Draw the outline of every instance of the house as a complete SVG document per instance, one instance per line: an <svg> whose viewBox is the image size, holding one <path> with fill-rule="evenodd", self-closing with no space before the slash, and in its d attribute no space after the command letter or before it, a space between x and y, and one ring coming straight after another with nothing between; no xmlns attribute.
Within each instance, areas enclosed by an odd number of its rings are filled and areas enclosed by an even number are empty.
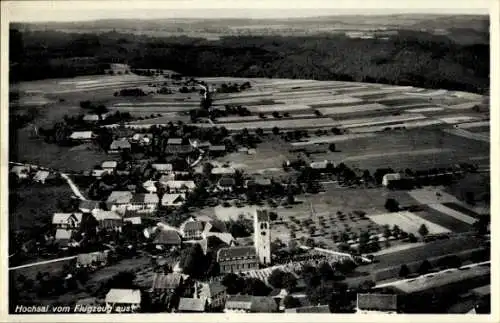
<svg viewBox="0 0 500 323"><path fill-rule="evenodd" d="M177 312L184 313L201 313L205 311L206 307L207 301L203 299L189 298L181 297L179 301L179 306L178 304Z"/></svg>
<svg viewBox="0 0 500 323"><path fill-rule="evenodd" d="M204 231L203 236L205 239L209 240L210 237L214 237L218 239L228 246L234 246L236 243L236 241L232 234L228 232L205 232Z"/></svg>
<svg viewBox="0 0 500 323"><path fill-rule="evenodd" d="M109 209L114 210L118 208L126 207L126 206L130 204L133 198L133 193L129 191L113 191L108 198L106 202L107 204Z"/></svg>
<svg viewBox="0 0 500 323"><path fill-rule="evenodd" d="M160 183L165 186L170 193L183 193L192 192L196 187L194 181L188 180L169 180L164 182L163 183L161 178Z"/></svg>
<svg viewBox="0 0 500 323"><path fill-rule="evenodd" d="M150 193L155 193L157 192L157 188L156 181L149 180L143 183L143 187Z"/></svg>
<svg viewBox="0 0 500 323"><path fill-rule="evenodd" d="M236 182L234 178L230 177L223 177L218 181L217 188L220 191L228 192L232 192L236 185Z"/></svg>
<svg viewBox="0 0 500 323"><path fill-rule="evenodd" d="M110 172L109 170L99 169L93 169L91 175L92 177L101 178L103 175L111 173Z"/></svg>
<svg viewBox="0 0 500 323"><path fill-rule="evenodd" d="M73 235L73 229L68 229L58 228L56 231L54 239L59 246L65 248L63 247L67 247L72 239Z"/></svg>
<svg viewBox="0 0 500 323"><path fill-rule="evenodd" d="M385 174L382 179L382 185L386 187L390 184L391 181L398 181L402 178L400 173L388 173L390 174Z"/></svg>
<svg viewBox="0 0 500 323"><path fill-rule="evenodd" d="M311 161L310 166L312 169L321 170L326 170L330 164L331 165L334 166L329 161L325 160L324 161L316 162L312 162Z"/></svg>
<svg viewBox="0 0 500 323"><path fill-rule="evenodd" d="M152 286L150 290L153 294L158 295L166 293L167 294L171 294L184 283L184 279L182 274L176 273L167 273L169 274L161 273L154 273L153 279Z"/></svg>
<svg viewBox="0 0 500 323"><path fill-rule="evenodd" d="M25 179L29 178L30 168L26 166L16 165L11 168L10 173L12 173L16 175L18 179Z"/></svg>
<svg viewBox="0 0 500 323"><path fill-rule="evenodd" d="M105 113L101 114L88 114L84 115L83 120L83 121L91 123L95 123L101 121L99 120L104 120L111 114L109 113Z"/></svg>
<svg viewBox="0 0 500 323"><path fill-rule="evenodd" d="M116 311L121 308L124 312L130 313L134 313L140 309L141 299L141 291L137 289L111 289L106 295L105 300L106 306L110 306Z"/></svg>
<svg viewBox="0 0 500 323"><path fill-rule="evenodd" d="M181 193L177 193L173 194L164 194L161 201L161 205L165 207L178 207L184 204L186 198L185 194Z"/></svg>
<svg viewBox="0 0 500 323"><path fill-rule="evenodd" d="M210 156L215 157L223 155L226 151L226 146L224 145L213 145L215 146L210 146L208 150Z"/></svg>
<svg viewBox="0 0 500 323"><path fill-rule="evenodd" d="M225 313L273 313L278 312L278 305L272 297L262 296L240 295L232 295L227 298L224 310Z"/></svg>
<svg viewBox="0 0 500 323"><path fill-rule="evenodd" d="M150 214L150 212L146 212L139 210L126 210L123 216L123 218L124 224L128 222L132 224L133 225L141 225L142 223L142 217Z"/></svg>
<svg viewBox="0 0 500 323"><path fill-rule="evenodd" d="M397 313L398 309L397 295L387 294L382 294L358 293L357 296L356 309L356 313L363 314L393 314Z"/></svg>
<svg viewBox="0 0 500 323"><path fill-rule="evenodd" d="M121 138L123 139L118 139L113 141L110 146L108 152L111 153L118 153L125 150L129 150L131 149L131 145L129 141L126 139L125 139Z"/></svg>
<svg viewBox="0 0 500 323"><path fill-rule="evenodd" d="M330 305L320 305L316 306L308 306L293 308L285 309L285 313L331 313L329 306Z"/></svg>
<svg viewBox="0 0 500 323"><path fill-rule="evenodd" d="M169 138L167 141L167 145L182 145L183 141L182 138Z"/></svg>
<svg viewBox="0 0 500 323"><path fill-rule="evenodd" d="M110 230L121 231L123 224L123 220L121 216L115 211L95 210L92 214L96 220L98 224L98 229L101 230L105 229Z"/></svg>
<svg viewBox="0 0 500 323"><path fill-rule="evenodd" d="M258 263L257 254L254 246L238 246L234 247L223 248L219 249L217 253L217 261L219 264L221 273L237 273L254 269L258 269Z"/></svg>
<svg viewBox="0 0 500 323"><path fill-rule="evenodd" d="M174 230L162 229L161 229L156 232L155 237L153 241L154 244L158 246L169 247L176 247L180 246L182 242L180 234L176 231Z"/></svg>
<svg viewBox="0 0 500 323"><path fill-rule="evenodd" d="M40 170L34 175L33 180L34 182L38 182L44 184L48 181L55 178L55 177L56 176L48 171Z"/></svg>
<svg viewBox="0 0 500 323"><path fill-rule="evenodd" d="M148 146L152 144L153 140L153 135L149 133L143 134L139 134L137 133L133 135L133 136L130 140L131 142L139 145L140 146Z"/></svg>
<svg viewBox="0 0 500 323"><path fill-rule="evenodd" d="M138 193L140 194L135 194L127 207L127 209L136 210L147 210L154 211L158 206L159 202L159 198L157 194L151 193Z"/></svg>
<svg viewBox="0 0 500 323"><path fill-rule="evenodd" d="M100 206L101 201L89 200L80 200L79 205L79 210L84 213L90 213L95 210L101 209Z"/></svg>
<svg viewBox="0 0 500 323"><path fill-rule="evenodd" d="M118 162L116 161L105 161L101 164L101 168L104 170L109 172L110 173L114 172L118 165Z"/></svg>
<svg viewBox="0 0 500 323"><path fill-rule="evenodd" d="M257 177L257 178L249 180L246 180L244 186L246 188L254 186L259 187L269 187L272 183L272 181L270 179L261 177Z"/></svg>
<svg viewBox="0 0 500 323"><path fill-rule="evenodd" d="M214 167L213 169L212 167L211 174L214 175L232 175L236 173L236 172L235 168L231 167Z"/></svg>
<svg viewBox="0 0 500 323"><path fill-rule="evenodd" d="M86 268L90 267L94 268L106 266L108 259L108 257L110 252L111 251L108 250L101 252L94 252L90 253L80 254L77 257L76 262L77 267L82 268Z"/></svg>
<svg viewBox="0 0 500 323"><path fill-rule="evenodd" d="M52 223L56 228L57 229L75 229L79 227L82 221L82 213L54 213L52 219Z"/></svg>
<svg viewBox="0 0 500 323"><path fill-rule="evenodd" d="M180 225L180 229L183 234L184 239L201 239L204 228L204 226L202 222L196 221L189 221L189 220Z"/></svg>
<svg viewBox="0 0 500 323"><path fill-rule="evenodd" d="M195 283L195 289L194 293L193 298L197 299L201 299L206 301L206 310L222 310L225 306L227 296L226 287L219 282L209 282L207 283L203 282L201 283Z"/></svg>
<svg viewBox="0 0 500 323"><path fill-rule="evenodd" d="M173 171L173 167L172 164L166 163L165 164L161 163L154 163L153 165L152 163L152 168L159 172L160 173L165 174L169 173Z"/></svg>
<svg viewBox="0 0 500 323"><path fill-rule="evenodd" d="M88 142L92 141L95 137L94 133L91 131L75 131L77 132L73 132L69 137L71 140L81 142Z"/></svg>

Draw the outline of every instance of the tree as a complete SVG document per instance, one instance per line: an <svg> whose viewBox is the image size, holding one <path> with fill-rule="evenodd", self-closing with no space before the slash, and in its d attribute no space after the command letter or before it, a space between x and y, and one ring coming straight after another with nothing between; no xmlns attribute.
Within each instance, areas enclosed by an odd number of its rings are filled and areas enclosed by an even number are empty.
<svg viewBox="0 0 500 323"><path fill-rule="evenodd" d="M414 243L416 243L418 240L414 234L412 233L411 232L408 236L409 242Z"/></svg>
<svg viewBox="0 0 500 323"><path fill-rule="evenodd" d="M335 152L336 150L336 145L333 143L332 142L329 146L329 149L331 152Z"/></svg>
<svg viewBox="0 0 500 323"><path fill-rule="evenodd" d="M428 260L424 260L420 266L417 272L421 275L428 274L432 267L429 261Z"/></svg>
<svg viewBox="0 0 500 323"><path fill-rule="evenodd" d="M191 248L185 250L185 251L181 257L179 265L183 270L184 273L193 277L199 277L203 275L206 271L207 267L206 258L200 245L195 243Z"/></svg>
<svg viewBox="0 0 500 323"><path fill-rule="evenodd" d="M402 264L399 273L399 277L403 278L407 277L410 273L410 271L407 265L406 264Z"/></svg>
<svg viewBox="0 0 500 323"><path fill-rule="evenodd" d="M385 204L385 208L390 212L397 212L400 210L399 205L399 203L393 198L387 198Z"/></svg>
<svg viewBox="0 0 500 323"><path fill-rule="evenodd" d="M296 298L290 295L287 295L283 300L284 306L286 309L299 307L301 306L301 302Z"/></svg>
<svg viewBox="0 0 500 323"><path fill-rule="evenodd" d="M242 290L241 291L242 294L246 294L256 296L268 296L271 291L271 287L270 289L264 282L259 279L255 278L248 278L244 280L244 285Z"/></svg>
<svg viewBox="0 0 500 323"><path fill-rule="evenodd" d="M225 275L221 282L227 289L227 293L230 294L236 294L241 292L243 288L244 282L243 278L233 273L228 273L230 274Z"/></svg>
<svg viewBox="0 0 500 323"><path fill-rule="evenodd" d="M280 133L280 129L278 127L274 127L272 128L272 132L274 135L278 135Z"/></svg>
<svg viewBox="0 0 500 323"><path fill-rule="evenodd" d="M422 224L419 229L418 232L422 237L424 237L428 235L429 231L426 226L425 224Z"/></svg>

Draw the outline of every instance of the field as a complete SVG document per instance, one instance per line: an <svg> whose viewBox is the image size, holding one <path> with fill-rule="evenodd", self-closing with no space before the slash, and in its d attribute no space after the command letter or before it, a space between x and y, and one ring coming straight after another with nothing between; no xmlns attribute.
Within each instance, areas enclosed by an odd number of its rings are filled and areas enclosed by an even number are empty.
<svg viewBox="0 0 500 323"><path fill-rule="evenodd" d="M430 234L436 234L449 232L451 231L432 222L426 220L410 212L399 212L395 213L386 213L382 214L368 215L368 218L379 225L389 225L390 229L395 225L399 226L402 230L408 233L412 233L417 236L419 235L419 229L421 225L425 225L427 228Z"/></svg>

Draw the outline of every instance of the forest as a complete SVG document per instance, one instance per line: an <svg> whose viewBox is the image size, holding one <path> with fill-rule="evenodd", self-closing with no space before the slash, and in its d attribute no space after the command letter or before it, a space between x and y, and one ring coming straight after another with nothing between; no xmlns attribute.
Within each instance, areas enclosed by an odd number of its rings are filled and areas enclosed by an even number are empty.
<svg viewBox="0 0 500 323"><path fill-rule="evenodd" d="M218 40L183 37L156 37L109 32L98 34L73 34L55 31L22 31L10 29L10 82L95 74L103 74L109 63L127 63L133 68L171 69L188 76L222 76L306 79L369 82L466 91L484 94L489 91L489 44L459 44L446 37L418 31L400 30L398 34L387 38L353 39L342 35L322 34L310 36L257 36L223 37Z"/></svg>

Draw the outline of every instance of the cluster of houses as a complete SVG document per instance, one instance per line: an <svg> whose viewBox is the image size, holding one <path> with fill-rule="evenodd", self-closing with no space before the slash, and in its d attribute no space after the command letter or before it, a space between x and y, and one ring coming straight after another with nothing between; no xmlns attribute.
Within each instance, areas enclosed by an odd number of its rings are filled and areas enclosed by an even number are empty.
<svg viewBox="0 0 500 323"><path fill-rule="evenodd" d="M37 183L47 184L55 181L60 178L57 173L45 169L41 169L41 168L35 165L15 165L10 168L9 172L19 181L25 181L30 180Z"/></svg>

